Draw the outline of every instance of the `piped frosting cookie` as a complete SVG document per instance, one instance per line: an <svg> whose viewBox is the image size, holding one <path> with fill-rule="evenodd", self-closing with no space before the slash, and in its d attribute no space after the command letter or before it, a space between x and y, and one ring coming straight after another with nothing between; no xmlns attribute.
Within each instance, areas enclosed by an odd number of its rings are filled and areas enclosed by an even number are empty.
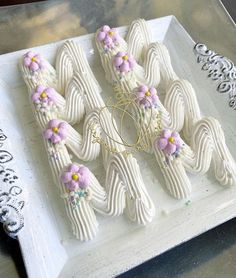
<svg viewBox="0 0 236 278"><path fill-rule="evenodd" d="M72 41L68 41L62 45L58 52L55 69L45 60L46 65L43 69L39 67L37 76L24 62L24 56L20 65L24 78L29 90L31 104L37 121L42 130L50 165L56 182L59 186L75 235L81 240L88 240L95 236L98 226L94 210L106 215L120 215L125 211L130 219L144 225L151 221L155 213L155 208L147 192L136 160L131 154L127 154L125 147L120 143L120 139L116 132L116 126L112 125L113 120L100 95L101 89L89 66L83 50ZM70 160L69 151L83 161L96 159L101 149L103 153L103 161L106 173L106 181L103 188L89 169L85 170L89 175L89 183L85 189L82 184L84 178L78 169L86 169L81 165ZM51 79L46 77L43 82L39 70L44 70L47 65L54 74L55 87L50 87L51 82L46 82ZM77 122L83 117L84 113L86 114L84 122L83 136L78 133L70 124ZM30 82L31 76L34 76L34 82Z"/></svg>
<svg viewBox="0 0 236 278"><path fill-rule="evenodd" d="M150 152L154 152L158 163L166 181L166 185L171 195L177 198L184 198L191 194L191 185L188 177L186 171L198 173L206 173L210 166L212 160L216 170L224 165L228 165L224 169L225 174L219 176L217 171L215 171L217 180L223 185L230 185L236 183L236 177L234 173L235 163L230 154L224 140L223 132L218 122L211 118L202 118L196 96L194 90L188 81L179 79L172 67L170 57L167 49L162 43L152 43L148 45L142 42L137 43L139 36L142 40L147 37L148 27L146 22L141 19L132 23L127 35L127 44L123 38L119 38L122 43L114 45L114 49L104 52L104 46L99 40L95 39L107 81L112 85L117 96L121 99L128 102L133 98L133 105L129 105L129 111L133 111L137 118L136 129L141 129L143 136L143 150ZM174 135L160 141L167 142L166 146L156 143L165 130L170 130L170 134L176 134L181 131L183 135L181 148L176 144L177 140ZM164 103L163 105L158 95L159 86L164 89L165 95ZM205 152L209 145L212 145L211 151ZM204 157L202 157L201 153L206 153L205 162ZM96 32L95 38L99 33L101 29ZM149 38L143 41L146 42L151 40ZM191 160L189 157L191 152Z"/></svg>

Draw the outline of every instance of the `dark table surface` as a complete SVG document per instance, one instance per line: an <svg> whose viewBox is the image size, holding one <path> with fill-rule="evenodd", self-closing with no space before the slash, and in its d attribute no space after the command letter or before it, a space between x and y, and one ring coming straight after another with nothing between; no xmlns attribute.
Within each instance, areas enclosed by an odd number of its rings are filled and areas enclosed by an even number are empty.
<svg viewBox="0 0 236 278"><path fill-rule="evenodd" d="M140 17L148 19L174 14L190 34L195 41L200 41L208 45L208 47L236 62L236 26L218 0L164 0L127 0L104 0L98 1L90 0L48 1L37 3L4 7L0 8L0 54L47 43L92 32L105 23L114 26L128 25L132 20ZM236 218L222 225L149 261L122 275L122 277L208 277L225 277L236 277ZM18 242L7 237L1 227L0 232L0 277L26 277L24 266L19 247ZM232 10L236 5L236 0L228 0L226 7Z"/></svg>

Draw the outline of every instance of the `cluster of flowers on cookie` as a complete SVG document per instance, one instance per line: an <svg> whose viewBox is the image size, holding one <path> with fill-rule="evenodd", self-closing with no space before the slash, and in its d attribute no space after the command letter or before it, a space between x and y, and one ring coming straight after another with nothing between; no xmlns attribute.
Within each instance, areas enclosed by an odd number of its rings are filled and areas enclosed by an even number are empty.
<svg viewBox="0 0 236 278"><path fill-rule="evenodd" d="M46 129L44 130L43 135L44 139L50 140L49 141L53 144L64 143L64 141L67 137L68 133L68 124L65 122L57 119L53 119L49 121Z"/></svg>
<svg viewBox="0 0 236 278"><path fill-rule="evenodd" d="M178 156L179 151L183 145L183 141L180 136L178 132L169 130L170 129L163 129L160 134L155 143L157 148L161 150L168 156Z"/></svg>
<svg viewBox="0 0 236 278"><path fill-rule="evenodd" d="M45 68L45 62L43 58L42 58L40 54L35 54L34 52L30 51L26 53L23 58L23 62L25 67L29 68L32 72L36 72L40 70Z"/></svg>
<svg viewBox="0 0 236 278"><path fill-rule="evenodd" d="M115 66L116 70L120 72L121 73L127 73L133 70L134 66L135 66L136 62L132 54L130 54L123 52L118 52L113 58L113 65Z"/></svg>
<svg viewBox="0 0 236 278"><path fill-rule="evenodd" d="M104 44L104 48L105 50L109 50L113 49L118 45L120 38L120 37L116 29L112 28L111 29L108 25L104 25L100 30L97 35L97 39Z"/></svg>
<svg viewBox="0 0 236 278"><path fill-rule="evenodd" d="M32 92L31 99L34 104L35 104L36 110L41 112L44 113L50 110L57 109L56 102L56 90L50 87L46 87L42 85L40 85L36 87L35 91Z"/></svg>
<svg viewBox="0 0 236 278"><path fill-rule="evenodd" d="M89 188L91 180L90 172L88 168L82 165L78 165L74 163L71 163L65 170L62 174L61 177L61 182L67 187L68 191L68 193L64 194L63 198L67 198L74 208L78 207L81 201L84 200L89 201L91 198L91 192Z"/></svg>
<svg viewBox="0 0 236 278"><path fill-rule="evenodd" d="M153 87L149 87L145 85L140 85L135 91L136 99L138 103L141 107L148 108L150 108L157 107L158 97L156 89Z"/></svg>

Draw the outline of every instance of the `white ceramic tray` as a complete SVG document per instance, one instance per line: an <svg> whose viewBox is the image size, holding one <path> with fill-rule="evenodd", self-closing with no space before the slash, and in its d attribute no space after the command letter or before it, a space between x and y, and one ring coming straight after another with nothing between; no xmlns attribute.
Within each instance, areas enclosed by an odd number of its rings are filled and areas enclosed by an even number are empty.
<svg viewBox="0 0 236 278"><path fill-rule="evenodd" d="M236 216L236 187L223 188L215 180L211 171L205 176L190 176L193 188L191 198L179 201L172 198L165 191L162 178L153 156L142 153L136 155L148 190L156 206L157 213L152 223L146 227L140 227L127 220L125 216L114 218L104 217L96 215L101 227L97 236L92 242L82 243L75 239L71 232L69 222L65 214L63 202L56 187L53 182L42 140L40 136L29 104L27 91L17 66L18 59L27 51L23 50L0 56L0 107L0 125L8 135L21 176L24 190L28 192L24 213L25 221L25 227L19 234L20 245L29 277L39 278L54 277L111 277L123 272L135 266ZM236 111L228 107L227 96L216 92L216 85L211 79L206 77L206 72L202 72L193 52L194 42L184 29L173 16L169 16L149 21L152 32L153 41L160 41L165 43L169 50L174 69L179 76L190 81L195 89L202 113L216 117L222 124L226 137L226 141L232 154L236 159L236 127L235 123ZM95 75L104 90L104 99L112 93L112 89L105 81L97 52L94 46L93 35L87 35L73 39L83 46ZM55 59L56 48L63 42L58 42L34 48L35 52L41 52L52 64ZM88 164L101 182L104 178L104 172L100 159ZM127 29L122 26L119 30L121 34L125 35Z"/></svg>

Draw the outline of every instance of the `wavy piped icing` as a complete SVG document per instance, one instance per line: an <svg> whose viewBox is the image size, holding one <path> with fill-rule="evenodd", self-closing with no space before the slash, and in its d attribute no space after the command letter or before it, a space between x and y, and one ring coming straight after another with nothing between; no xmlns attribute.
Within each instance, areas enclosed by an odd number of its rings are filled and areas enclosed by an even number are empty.
<svg viewBox="0 0 236 278"><path fill-rule="evenodd" d="M139 19L134 21L133 21L130 26L128 32L126 36L126 40L128 45L128 53L131 53L138 62L141 62L144 57L143 55L146 51L148 47L151 42L151 38L150 31L144 19Z"/></svg>
<svg viewBox="0 0 236 278"><path fill-rule="evenodd" d="M116 131L117 129L116 125L112 125L112 116L108 109L104 109L105 105L100 95L101 89L99 85L91 71L84 53L82 49L71 42L70 42L66 49L77 48L77 55L73 60L81 62L76 68L76 72L73 77L74 84L83 97L85 110L88 114L86 115L93 118L92 125L97 124L96 132L103 139L106 145L102 145L103 163L106 170L106 179L105 186L108 191L108 204L106 213L114 215L118 212L122 212L125 207L130 207L134 208L127 214L130 218L132 220L144 225L151 221L155 213L155 208L146 190L143 180L141 176L139 167L135 158L130 154L127 156L125 147L122 144L121 140ZM116 183L114 183L109 179L114 179L114 172L117 180L117 184L123 184L117 192ZM116 161L116 166L109 166L112 162ZM70 55L76 51L72 51ZM110 151L112 150L117 150L114 152ZM134 176L133 172L137 173Z"/></svg>
<svg viewBox="0 0 236 278"><path fill-rule="evenodd" d="M235 164L233 159L225 143L224 133L220 124L215 118L211 117L205 117L197 122L194 128L190 143L191 148L186 148L184 154L180 153L180 157L185 168L190 172L203 174L207 172L210 167L211 162L213 162L216 179L223 185L232 185L236 183L236 179Z"/></svg>
<svg viewBox="0 0 236 278"><path fill-rule="evenodd" d="M118 92L121 97L126 98L136 90L139 86L144 85L152 87L157 87L160 82L160 63L153 50L154 48L152 43L147 49L146 58L144 61L144 66L142 67L136 62L131 69L125 73L119 71L114 65L114 60L119 53L125 54L122 58L129 55L127 51L128 45L125 49L118 46L111 52L106 53L102 52L103 46L100 42L96 40L96 44L100 54L101 60L105 73L107 81L113 85L115 91ZM167 93L165 100L166 109L159 100L158 102L159 110L163 115L162 119L163 123L163 126L179 131L183 129L185 133L186 137L190 137L193 124L200 118L200 111L194 91L190 83L185 80L176 80L177 76L173 74L169 76L175 80L170 88L166 88ZM177 104L173 109L172 104L172 96L177 91L178 93L177 100L181 106L181 109L178 109ZM149 135L145 140L149 146L149 152L152 152L152 141ZM139 32L140 28L136 29L134 28L135 24L132 24L132 28L129 34ZM141 24L145 24L143 20ZM142 37L142 34L138 34Z"/></svg>
<svg viewBox="0 0 236 278"><path fill-rule="evenodd" d="M106 210L107 195L104 189L90 171L91 179L90 184L91 200L81 199L77 210L74 206L65 196L69 194L67 186L61 182L60 175L61 177L62 171L72 163L68 149L71 149L79 157L84 160L91 160L96 158L100 150L100 145L96 143L92 145L92 136L91 131L87 128L84 133L83 137L67 123L66 136L60 136L60 132L64 133L66 132L60 129L59 123L66 123L53 116L57 116L56 112L52 113L46 113L34 110L36 117L38 123L45 135L44 143L47 151L48 159L53 175L55 183L57 184L60 190L60 194L63 199L68 217L70 220L73 232L77 238L78 238L82 241L86 241L94 238L98 230L98 223L95 215L94 210L101 212ZM75 137L79 145L75 150L74 148L74 142L71 138ZM52 126L52 121L57 122L59 126ZM51 130L51 136L47 132ZM53 135L59 136L54 138ZM35 109L34 105L31 106Z"/></svg>
<svg viewBox="0 0 236 278"><path fill-rule="evenodd" d="M148 73L146 75L148 84L150 85L157 86L162 88L166 91L167 88L172 85L172 82L179 79L175 72L174 71L172 66L170 57L169 52L165 45L161 43L155 42L149 45L146 52L146 58L144 62L144 66ZM159 81L155 76L156 74L160 77ZM159 73L157 74L156 70L153 69L158 69Z"/></svg>
<svg viewBox="0 0 236 278"><path fill-rule="evenodd" d="M41 88L41 76L37 74L38 80L35 77L34 82L29 82L32 73L22 62L21 66L22 72L30 93L32 106L37 121L42 130L46 129L45 134L45 144L50 164L56 184L58 184L61 190L61 194L64 198L67 214L70 219L73 231L77 238L84 240L92 239L96 234L98 225L94 210L107 215L120 215L125 211L130 219L144 225L151 221L155 213L155 208L147 192L136 160L131 154L127 155L125 147L121 144L116 132L116 126L111 125L112 118L110 112L106 109L101 110L105 105L100 95L101 89L92 72L89 66L83 50L72 41L68 41L62 45L58 52L56 63L55 78L58 82L54 86L54 91L50 88L45 80ZM71 204L68 200L69 193L66 187L59 178L62 171L72 163L70 159L68 150L72 151L78 158L84 161L96 159L100 151L100 145L94 139L94 133L102 138L106 144L101 146L106 174L105 191L91 172L91 183L89 187L91 192L91 201L82 200L80 207L74 211ZM85 111L86 115L83 127L83 136L80 135L71 125L67 124L67 131L66 138L54 144L58 140L58 136L61 131L59 126L51 126L51 119L60 119L60 121L71 123L78 122L82 117ZM42 109L37 107L41 102L49 104L53 99L53 108ZM116 150L114 153L109 150ZM110 138L116 138L116 141ZM105 129L105 133L101 131Z"/></svg>
<svg viewBox="0 0 236 278"><path fill-rule="evenodd" d="M144 118L143 124L141 128L146 131L143 140L148 146L146 151L155 153L156 158L165 179L166 185L171 195L178 199L186 197L191 193L191 185L185 170L192 172L199 173L204 173L208 171L212 160L216 170L221 168L220 175L215 170L216 178L222 185L230 185L236 183L235 173L235 163L231 156L225 143L224 136L218 136L223 134L221 127L216 121L211 120L211 124L205 125L209 120L207 117L202 119L196 96L193 88L188 81L179 79L173 69L167 48L162 43L152 43L147 46L149 39L143 41L147 43L142 42L144 37L147 38L148 28L147 23L142 20L132 22L127 38L128 43L126 49L124 42L122 49L119 45L111 52L103 53L103 46L96 40L97 45L107 81L111 84L119 97L127 100L141 86L164 88L165 94L164 106L157 97L156 106L152 110L148 109L142 114ZM183 135L187 142L191 142L189 146L185 143L183 149L178 157L169 160L167 165L166 160L165 153L153 144L156 140L157 136L160 131L160 127L168 129L178 132L182 131ZM136 62L132 68L127 67L125 73L118 68L122 61L115 57L120 57L125 60L128 55L133 55L137 61L141 62L142 66ZM209 145L213 146L211 151L201 155ZM161 122L160 126L156 126L155 122L157 117L161 118ZM152 112L152 123L147 124ZM143 106L140 106L140 110L143 110ZM204 143L204 137L208 144ZM191 152L191 159L188 157ZM218 135L215 131L218 130ZM202 135L197 136L198 133Z"/></svg>

